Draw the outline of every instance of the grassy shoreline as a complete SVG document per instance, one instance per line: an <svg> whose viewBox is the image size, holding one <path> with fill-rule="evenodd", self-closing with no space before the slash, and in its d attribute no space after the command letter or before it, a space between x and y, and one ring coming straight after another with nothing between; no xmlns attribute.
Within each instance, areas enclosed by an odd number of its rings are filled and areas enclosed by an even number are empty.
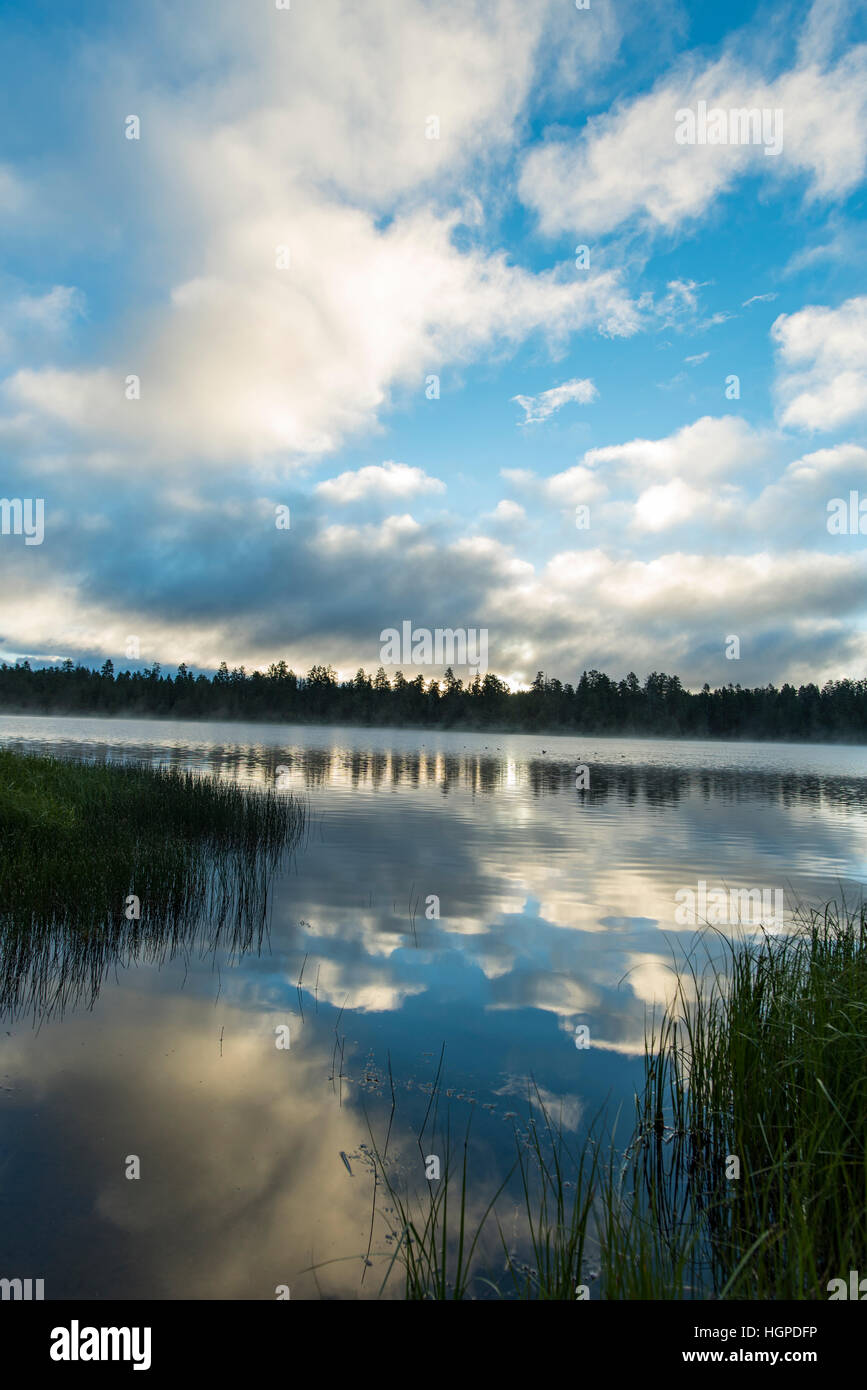
<svg viewBox="0 0 867 1390"><path fill-rule="evenodd" d="M528 1097L528 1143L516 1139L516 1161L473 1230L468 1225L469 1135L456 1169L449 1141L442 1179L420 1195L401 1188L374 1137L375 1172L393 1211L391 1256L383 1286L399 1266L408 1300L463 1299L485 1292L527 1300L570 1300L591 1295L614 1299L826 1300L831 1282L863 1266L867 1232L867 907L855 911L832 906L805 914L791 936L723 942L724 968L709 961L700 975L693 954L684 961L676 998L646 1039L643 1089L636 1097L635 1126L626 1150L618 1149L601 1115L575 1152L536 1093ZM520 1252L504 1236L497 1202L515 1175L524 1210ZM489 1224L496 1226L502 1253L499 1276L477 1257Z"/></svg>
<svg viewBox="0 0 867 1390"><path fill-rule="evenodd" d="M22 1008L50 1009L77 1000L83 988L94 997L103 974L118 957L162 959L191 944L197 932L210 948L227 933L234 948L244 950L260 941L267 922L269 877L303 833L304 815L300 802L272 791L253 791L192 773L137 764L70 761L0 748L0 1008L13 1014Z"/></svg>

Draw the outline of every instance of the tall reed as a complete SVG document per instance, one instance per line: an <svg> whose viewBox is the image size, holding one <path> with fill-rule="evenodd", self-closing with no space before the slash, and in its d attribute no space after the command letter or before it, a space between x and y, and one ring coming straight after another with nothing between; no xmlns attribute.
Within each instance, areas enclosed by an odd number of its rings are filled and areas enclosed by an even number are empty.
<svg viewBox="0 0 867 1390"><path fill-rule="evenodd" d="M303 832L304 814L298 802L272 790L253 791L186 772L132 764L76 762L23 754L0 748L0 1009L7 1017L23 1010L43 1014L85 999L92 1002L108 969L127 959L163 960L188 947L196 933L211 947L228 931L234 949L244 950L261 941L267 919L269 877ZM127 901L138 898L141 917L127 917Z"/></svg>
<svg viewBox="0 0 867 1390"><path fill-rule="evenodd" d="M730 940L709 931L679 963L675 996L659 1023L650 1024L633 1133L623 1150L598 1115L574 1151L531 1085L526 1134L516 1133L517 1161L484 1211L471 1240L467 1233L468 1137L458 1173L450 1163L439 1183L414 1200L397 1185L375 1148L376 1163L402 1228L386 1274L402 1262L408 1298L466 1297L483 1290L522 1299L572 1299L590 1288L604 1299L825 1299L830 1281L864 1265L867 1229L867 909L832 905L802 913L789 935ZM519 1239L506 1241L497 1204L515 1174L524 1210ZM482 1226L494 1214L504 1257L497 1273L487 1252L480 1262Z"/></svg>

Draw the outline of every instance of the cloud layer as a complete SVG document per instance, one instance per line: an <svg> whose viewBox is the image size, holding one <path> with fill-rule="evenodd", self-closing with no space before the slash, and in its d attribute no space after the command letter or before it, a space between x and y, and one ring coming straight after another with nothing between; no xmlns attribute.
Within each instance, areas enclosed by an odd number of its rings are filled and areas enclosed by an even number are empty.
<svg viewBox="0 0 867 1390"><path fill-rule="evenodd" d="M867 153L867 53L850 6L820 4L766 36L759 21L721 38L675 28L651 58L645 7L471 0L375 0L363 9L341 0L242 17L234 5L193 2L182 19L163 10L120 17L101 36L40 57L19 157L0 171L0 215L15 248L14 267L0 285L0 422L5 496L46 500L45 544L28 548L14 532L0 536L3 650L8 656L121 658L129 633L139 636L143 661L265 664L283 654L299 668L325 659L344 673L380 664L378 633L407 619L431 627L488 627L491 666L518 682L544 669L572 680L586 667L677 669L688 683L732 678L721 652L727 633L743 634L740 680L819 678L856 671L865 658L862 541L827 531L828 502L867 484L861 429L867 392L867 306L854 268L827 247L860 245L859 201ZM676 111L702 102L727 110L753 107L784 111L783 150L772 159L756 144L681 145L674 139ZM66 76L76 116L59 109L55 68ZM736 204L743 229L723 239L719 219ZM140 140L124 137L129 112L140 117Z"/></svg>

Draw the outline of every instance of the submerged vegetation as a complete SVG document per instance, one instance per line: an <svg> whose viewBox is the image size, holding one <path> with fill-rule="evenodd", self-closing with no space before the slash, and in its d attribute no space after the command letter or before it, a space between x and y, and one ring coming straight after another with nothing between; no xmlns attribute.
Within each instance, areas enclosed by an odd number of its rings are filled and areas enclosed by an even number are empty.
<svg viewBox="0 0 867 1390"><path fill-rule="evenodd" d="M231 947L240 951L260 943L267 921L269 876L303 830L304 816L298 802L279 793L253 791L182 771L129 764L72 762L0 749L0 1012L9 1017L24 1009L46 1014L82 999L93 1002L106 971L122 960L165 960L197 942L209 950L229 934Z"/></svg>
<svg viewBox="0 0 867 1390"><path fill-rule="evenodd" d="M410 1300L496 1295L526 1299L572 1299L590 1292L604 1299L828 1299L831 1282L863 1267L867 1225L867 908L854 912L830 908L806 915L790 936L722 942L723 960L711 956L699 975L694 951L679 970L676 998L648 1037L634 1132L624 1152L617 1149L613 1131L603 1136L598 1115L575 1152L535 1091L529 1095L527 1129L516 1132L516 1163L471 1231L467 1195L470 1187L467 1134L462 1162L456 1171L447 1134L443 1177L418 1196L401 1187L384 1152L373 1146L376 1177L394 1212L386 1281L399 1266ZM516 1191L523 1211L523 1233L518 1243L505 1237L498 1202ZM502 1256L494 1265L484 1229L496 1226Z"/></svg>
<svg viewBox="0 0 867 1390"><path fill-rule="evenodd" d="M174 676L162 674L158 663L142 671L116 671L110 659L98 671L67 661L60 666L31 669L30 663L0 664L0 711L19 713L120 715L197 720L238 720L311 723L342 722L361 725L617 735L855 742L867 742L867 680L845 680L747 689L732 684L712 690L707 683L697 693L685 689L677 676L653 672L641 683L633 672L618 681L597 670L584 671L575 686L539 672L529 689L514 691L492 672L463 681L449 667L441 681L418 675L408 681L399 669L391 678L381 666L374 677L360 669L352 680L338 681L332 668L318 665L300 677L281 660L264 671L229 670L224 662L214 675L194 674L183 664Z"/></svg>

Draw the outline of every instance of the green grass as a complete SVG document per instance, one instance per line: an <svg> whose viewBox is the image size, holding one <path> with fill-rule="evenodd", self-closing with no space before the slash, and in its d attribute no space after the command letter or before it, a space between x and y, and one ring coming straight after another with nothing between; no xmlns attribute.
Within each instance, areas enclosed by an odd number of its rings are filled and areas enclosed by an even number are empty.
<svg viewBox="0 0 867 1390"><path fill-rule="evenodd" d="M864 1265L867 1227L867 911L832 907L803 914L790 936L731 941L709 932L679 966L676 998L646 1041L643 1086L636 1098L635 1128L623 1149L600 1114L574 1152L536 1091L529 1094L526 1130L516 1132L516 1162L469 1231L469 1131L460 1164L454 1165L447 1130L444 1176L412 1198L374 1143L375 1172L392 1205L394 1244L384 1283L401 1267L407 1299L432 1299L495 1296L539 1300L572 1300L581 1284L606 1299L826 1299L828 1282ZM522 1216L520 1235L506 1239L498 1204L504 1192L514 1207L516 1185ZM493 1224L500 1239L498 1262L485 1238ZM705 969L697 970L698 950L704 951Z"/></svg>
<svg viewBox="0 0 867 1390"><path fill-rule="evenodd" d="M272 791L253 791L182 771L127 764L84 763L24 754L0 748L0 1010L12 1015L24 1008L43 1013L95 995L106 969L123 959L163 960L189 945L194 932L203 929L211 946L227 930L240 950L259 940L266 924L270 875L301 834L305 818L298 803ZM140 900L140 920L127 920L124 906L132 894Z"/></svg>
<svg viewBox="0 0 867 1390"><path fill-rule="evenodd" d="M808 915L795 935L727 946L724 975L712 969L689 979L697 1000L688 999L683 975L675 1009L668 1014L646 1062L648 1078L638 1125L644 1189L671 1197L663 1224L676 1241L676 1223L699 1223L706 1276L716 1297L801 1299L826 1296L827 1282L863 1265L867 1239L867 928L864 907L855 913L831 906ZM741 1176L726 1178L726 1164L737 1158Z"/></svg>

